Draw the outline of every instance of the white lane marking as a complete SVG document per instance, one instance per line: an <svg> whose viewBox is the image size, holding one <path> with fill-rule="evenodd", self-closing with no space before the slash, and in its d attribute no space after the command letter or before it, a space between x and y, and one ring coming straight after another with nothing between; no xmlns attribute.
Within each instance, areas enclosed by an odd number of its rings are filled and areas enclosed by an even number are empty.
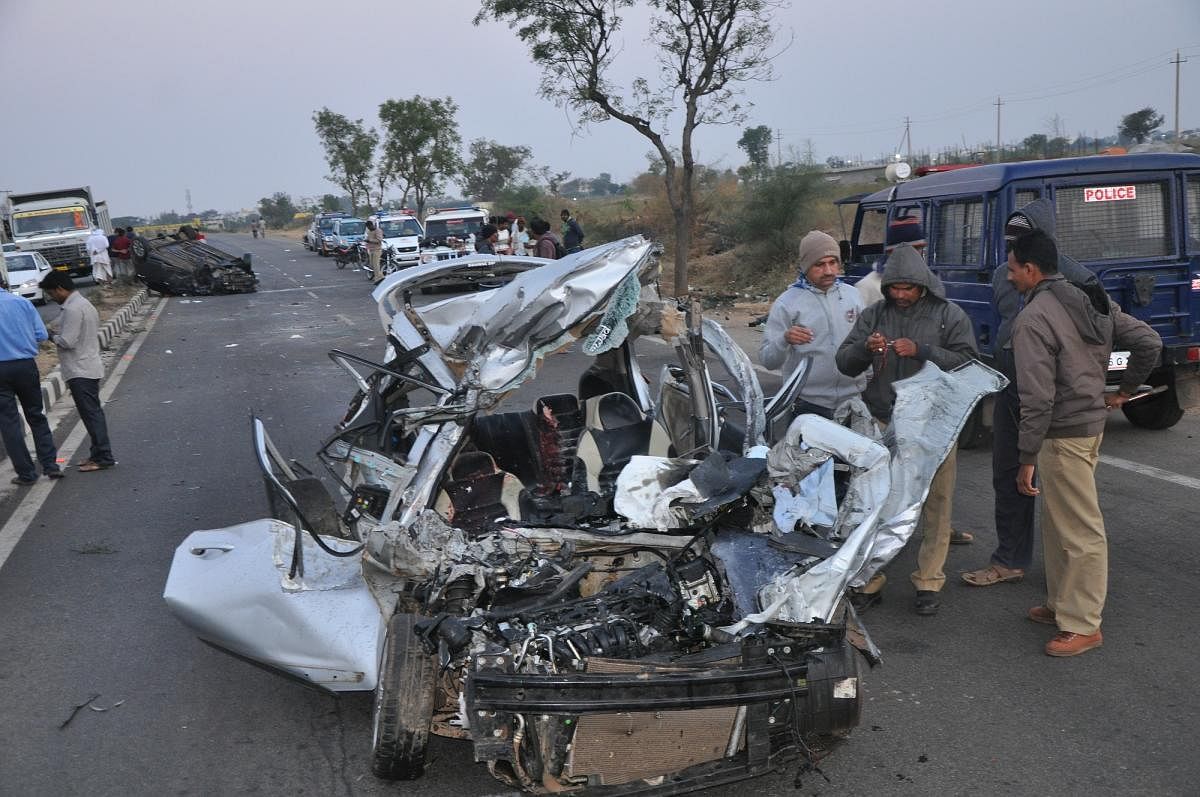
<svg viewBox="0 0 1200 797"><path fill-rule="evenodd" d="M1100 462L1107 465L1165 481L1182 486L1200 490L1200 479L1179 474L1151 466L1103 454L1099 458Z"/></svg>
<svg viewBox="0 0 1200 797"><path fill-rule="evenodd" d="M340 320L347 325L352 327L357 325L353 321L346 316L342 314L338 314L336 317Z"/></svg>
<svg viewBox="0 0 1200 797"><path fill-rule="evenodd" d="M308 286L300 285L299 287L262 290L255 291L255 294L271 294L285 292L305 291L310 292L316 290L322 290L338 288L351 287L361 288L362 286L356 283L346 283L342 284L336 284L316 286Z"/></svg>
<svg viewBox="0 0 1200 797"><path fill-rule="evenodd" d="M59 482L41 478L33 487L19 488L26 491L24 497L11 516L0 529L0 569L4 565L14 549L48 498L52 489ZM102 403L107 403L121 381L124 374L160 316L169 299L163 296L144 325L144 330L120 358L112 373L102 387L100 394ZM58 450L59 458L69 463L86 437L86 429L80 420L68 435L62 446ZM0 468L0 483L6 482L16 474L7 459ZM56 420L74 409L73 404L64 407L65 395L52 414ZM89 478L85 475L73 474L68 478Z"/></svg>
<svg viewBox="0 0 1200 797"><path fill-rule="evenodd" d="M311 298L315 299L319 299L319 298L316 293L315 293L311 290L306 290L306 292Z"/></svg>

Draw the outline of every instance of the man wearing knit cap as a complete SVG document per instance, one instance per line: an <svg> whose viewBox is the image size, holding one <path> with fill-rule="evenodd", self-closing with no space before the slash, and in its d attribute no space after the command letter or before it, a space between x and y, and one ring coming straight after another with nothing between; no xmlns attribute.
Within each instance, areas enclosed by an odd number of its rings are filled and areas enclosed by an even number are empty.
<svg viewBox="0 0 1200 797"><path fill-rule="evenodd" d="M836 408L845 401L860 394L866 383L865 376L848 377L839 371L834 359L838 347L857 319L864 305L857 291L840 281L841 266L839 245L825 232L811 231L803 238L799 246L799 278L772 304L759 353L760 362L767 368L781 368L785 376L793 372L803 358L811 357L808 374L795 406L797 414L810 413L832 418Z"/></svg>
<svg viewBox="0 0 1200 797"><path fill-rule="evenodd" d="M835 355L838 367L847 375L858 376L873 367L873 376L862 396L873 416L884 426L890 423L896 395L892 384L920 372L928 361L945 371L957 368L976 356L975 339L970 319L959 306L946 300L942 285L914 247L907 243L899 245L889 256L881 279L886 299L865 309ZM921 615L935 615L940 607L939 594L945 582L944 567L952 535L951 514L956 476L956 450L952 447L933 478L922 513L923 540L918 555L918 567L910 577L916 589L915 611ZM861 595L877 595L883 581L863 585Z"/></svg>

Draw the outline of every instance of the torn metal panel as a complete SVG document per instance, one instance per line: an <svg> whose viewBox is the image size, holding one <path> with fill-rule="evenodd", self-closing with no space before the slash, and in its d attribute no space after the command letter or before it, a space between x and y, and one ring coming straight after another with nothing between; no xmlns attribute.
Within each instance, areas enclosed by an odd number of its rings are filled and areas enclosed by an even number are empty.
<svg viewBox="0 0 1200 797"><path fill-rule="evenodd" d="M271 666L331 691L359 691L375 689L384 626L377 605L363 578L359 560L324 556L310 538L303 536L308 566L303 579L294 582L287 577L290 550L296 531L291 525L267 518L223 529L192 532L176 551L163 596L171 611L195 631L199 637L240 656ZM347 541L325 538L329 545L348 547Z"/></svg>

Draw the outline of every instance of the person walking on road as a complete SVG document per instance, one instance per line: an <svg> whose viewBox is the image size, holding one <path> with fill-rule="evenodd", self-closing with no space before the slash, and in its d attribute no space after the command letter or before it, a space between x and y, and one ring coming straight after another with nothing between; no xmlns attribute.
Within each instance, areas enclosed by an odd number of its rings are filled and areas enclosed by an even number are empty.
<svg viewBox="0 0 1200 797"><path fill-rule="evenodd" d="M960 574L963 581L973 586L984 587L1021 580L1032 563L1035 538L1035 498L1016 489L1019 466L1018 433L1020 414L1019 384L1012 344L1013 324L1024 304L1022 297L1008 277L1007 264L996 270L993 280L993 305L1000 319L993 350L997 369L1009 380L1008 386L995 395L993 409L992 455L992 480L994 496L994 520L997 544L987 566ZM1119 393L1132 396L1152 368L1162 345L1161 338L1150 326L1126 314L1113 303L1111 307L1114 324L1114 345L1123 350L1142 353L1135 361L1149 363L1145 370L1129 367L1123 372ZM1008 246L1018 237L1040 229L1053 239L1055 232L1054 207L1048 199L1037 199L1011 214L1006 222L1005 235ZM1059 251L1058 272L1069 282L1086 291L1103 290L1095 273Z"/></svg>
<svg viewBox="0 0 1200 797"><path fill-rule="evenodd" d="M811 358L808 372L795 406L795 414L813 413L832 420L837 406L861 393L866 385L866 376L849 377L840 372L835 361L836 352L864 308L858 290L840 281L841 265L838 242L826 233L811 230L799 243L799 279L775 300L771 307L759 352L759 361L768 369L780 369L785 378L795 370L804 357Z"/></svg>
<svg viewBox="0 0 1200 797"><path fill-rule="evenodd" d="M50 427L44 413L39 373L35 358L38 352L38 343L49 336L37 311L28 300L10 293L6 284L0 283L3 288L0 292L0 437L16 475L11 480L13 484L28 486L37 482L37 472L24 438L24 431L17 408L19 403L33 437L42 472L50 479L61 478L63 474L57 463L57 452Z"/></svg>
<svg viewBox="0 0 1200 797"><path fill-rule="evenodd" d="M115 465L108 434L106 419L99 396L99 383L104 374L98 337L99 322L97 310L85 297L75 291L74 282L66 273L52 272L41 281L40 286L44 293L63 308L49 339L57 346L61 373L91 440L90 456L78 465L79 472L90 472L106 469Z"/></svg>
<svg viewBox="0 0 1200 797"><path fill-rule="evenodd" d="M1113 336L1111 305L1106 295L1090 296L1058 273L1059 256L1054 240L1042 230L1035 230L1012 241L1007 266L1008 278L1026 301L1013 323L1012 337L1020 404L1017 488L1022 495L1043 497L1041 517L1047 596L1044 604L1029 609L1027 616L1032 621L1057 627L1057 633L1043 648L1047 656L1073 657L1103 645L1101 622L1106 596L1108 571L1106 530L1099 506L1095 475L1107 410L1120 406L1130 397L1121 392L1107 397L1104 389ZM1148 372L1159 354L1155 351L1153 360L1130 362L1129 369ZM1041 477L1042 489L1034 485L1035 468ZM1132 352L1131 360L1146 357L1142 352Z"/></svg>
<svg viewBox="0 0 1200 797"><path fill-rule="evenodd" d="M380 282L383 278L380 266L383 238L383 232L374 218L366 220L366 231L364 237L364 245L366 249L374 283Z"/></svg>
<svg viewBox="0 0 1200 797"><path fill-rule="evenodd" d="M108 239L101 229L96 228L85 242L91 262L94 282L98 285L103 285L109 283L113 277L111 262L108 251Z"/></svg>
<svg viewBox="0 0 1200 797"><path fill-rule="evenodd" d="M857 377L873 366L873 372L862 397L879 424L885 426L890 422L896 397L892 383L917 374L929 361L945 371L959 367L976 356L975 339L970 319L959 306L946 300L941 283L910 244L900 244L889 257L881 280L886 299L865 309L841 345L835 359L842 373ZM916 591L915 612L925 616L936 614L941 604L939 594L946 581L943 570L953 533L951 521L956 474L956 447L952 446L933 478L922 512L923 539L918 554L918 568L910 576ZM877 595L884 582L875 578L861 589L862 596Z"/></svg>

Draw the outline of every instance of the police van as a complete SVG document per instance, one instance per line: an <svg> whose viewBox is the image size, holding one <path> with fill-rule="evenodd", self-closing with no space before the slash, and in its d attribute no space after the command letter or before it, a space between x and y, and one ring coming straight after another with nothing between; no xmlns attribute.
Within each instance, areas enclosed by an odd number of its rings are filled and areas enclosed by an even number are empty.
<svg viewBox="0 0 1200 797"><path fill-rule="evenodd" d="M1152 326L1164 340L1161 361L1146 381L1156 393L1121 407L1133 425L1160 430L1177 424L1185 409L1200 405L1200 155L1149 153L1128 155L1085 157L973 166L929 174L872 194L846 198L838 204L856 207L852 228L842 247L848 275L864 276L883 255L887 227L898 219L918 219L925 230L927 262L945 284L947 297L965 309L972 321L979 349L985 359L992 353L999 317L992 305L992 274L1008 262L1003 231L1008 215L1036 199L1045 197L1056 206L1056 237L1060 251L1095 272L1112 298L1128 313ZM1128 352L1113 352L1108 381L1118 383ZM980 423L991 425L985 408Z"/></svg>

